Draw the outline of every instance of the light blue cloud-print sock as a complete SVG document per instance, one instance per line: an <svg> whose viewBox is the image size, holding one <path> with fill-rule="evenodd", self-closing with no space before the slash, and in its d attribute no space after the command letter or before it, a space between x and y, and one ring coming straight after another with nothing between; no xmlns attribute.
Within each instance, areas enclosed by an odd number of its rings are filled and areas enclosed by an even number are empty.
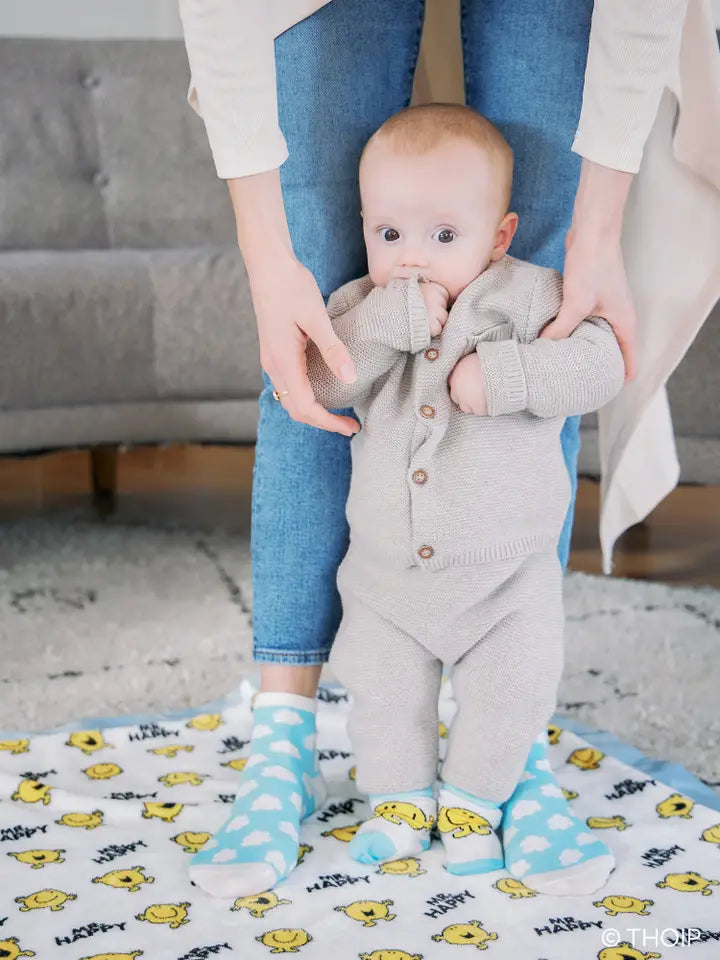
<svg viewBox="0 0 720 960"><path fill-rule="evenodd" d="M596 891L605 885L615 865L614 856L605 844L596 838L583 822L572 811L557 781L547 758L547 736L544 731L532 745L520 782L509 799L504 803L501 830L506 868L515 877L536 891L554 895L586 895Z"/></svg>
<svg viewBox="0 0 720 960"><path fill-rule="evenodd" d="M400 793L369 795L368 802L375 815L364 822L349 843L348 850L351 857L361 863L372 864L417 855L430 847L430 833L436 817L437 805L431 786L424 789Z"/></svg>
<svg viewBox="0 0 720 960"><path fill-rule="evenodd" d="M255 895L269 890L289 874L296 865L299 851L299 823L324 803L327 791L318 767L316 748L316 699L288 693L263 692L256 694L253 711L253 726L249 757L240 778L230 815L204 847L192 859L188 868L190 877L199 887L216 897L227 898Z"/></svg>

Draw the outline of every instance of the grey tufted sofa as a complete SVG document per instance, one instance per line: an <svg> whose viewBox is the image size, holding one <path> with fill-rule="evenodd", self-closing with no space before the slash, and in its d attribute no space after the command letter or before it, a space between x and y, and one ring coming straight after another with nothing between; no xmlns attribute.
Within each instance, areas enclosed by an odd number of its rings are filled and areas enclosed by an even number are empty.
<svg viewBox="0 0 720 960"><path fill-rule="evenodd" d="M236 243L234 220L226 184L215 175L202 122L185 102L190 73L182 41L0 38L0 453L180 440L251 442L255 436L258 393L262 385L256 332L245 268Z"/></svg>
<svg viewBox="0 0 720 960"><path fill-rule="evenodd" d="M112 485L112 471L97 453L121 445L180 441L244 443L254 441L261 380L256 332L244 263L236 244L234 219L226 184L216 176L203 124L186 103L189 71L183 40L90 40L0 38L0 455L33 453L66 447L88 447L95 451L96 481ZM720 314L713 315L669 385L685 481L720 482L720 379ZM584 418L580 473L597 475L596 419Z"/></svg>

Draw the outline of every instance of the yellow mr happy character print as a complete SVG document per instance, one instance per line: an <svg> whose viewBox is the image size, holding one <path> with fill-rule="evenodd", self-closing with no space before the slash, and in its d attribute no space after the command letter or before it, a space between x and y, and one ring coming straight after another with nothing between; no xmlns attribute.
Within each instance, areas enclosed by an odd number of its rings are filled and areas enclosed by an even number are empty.
<svg viewBox="0 0 720 960"><path fill-rule="evenodd" d="M567 897L539 893L529 877L511 874L504 865L480 875L449 872L443 837L462 848L498 835L492 813L477 809L459 792L432 809L413 802L381 798L371 807L348 774L356 763L345 734L350 704L338 698L318 701L318 760L329 794L301 821L284 854L297 864L285 878L243 895L215 898L191 883L188 867L195 855L206 851L208 862L225 847L212 843L244 782L259 782L250 799L282 795L258 775L263 768L293 769L273 756L267 736L264 761L249 763L251 719L247 701L179 720L163 718L104 728L96 722L49 734L7 734L0 747L0 958L50 960L204 960L296 956L301 960L353 957L359 960L442 960L474 955L503 960L671 960L679 951L668 944L641 940L663 930L676 931L692 960L716 960L720 955L720 811L704 805L684 790L630 767L557 724L551 725L546 755L565 801L569 795L580 829L526 807L524 816L505 824L512 861L531 860L522 843L537 853L545 838L559 853L587 840L602 837L616 858L608 883L590 895ZM413 855L364 864L350 857L349 846L368 820L430 841ZM451 685L438 706L444 733L452 728ZM234 842L266 828L239 824ZM282 811L266 810L266 817L282 817Z"/></svg>

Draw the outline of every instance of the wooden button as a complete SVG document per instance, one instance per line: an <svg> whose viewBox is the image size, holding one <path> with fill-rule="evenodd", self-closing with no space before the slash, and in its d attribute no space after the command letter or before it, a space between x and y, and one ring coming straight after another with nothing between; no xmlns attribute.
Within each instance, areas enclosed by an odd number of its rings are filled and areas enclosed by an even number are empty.
<svg viewBox="0 0 720 960"><path fill-rule="evenodd" d="M434 555L434 551L432 547L426 545L419 548L418 553L421 558L426 559L430 559Z"/></svg>
<svg viewBox="0 0 720 960"><path fill-rule="evenodd" d="M427 481L428 477L427 473L421 469L415 470L412 475L412 478L415 483L421 485Z"/></svg>
<svg viewBox="0 0 720 960"><path fill-rule="evenodd" d="M427 360L432 361L437 359L439 355L439 351L434 348L430 348L425 350L424 354Z"/></svg>
<svg viewBox="0 0 720 960"><path fill-rule="evenodd" d="M432 419L435 415L435 411L433 407L429 405L424 405L420 408L420 412L423 417L427 419Z"/></svg>

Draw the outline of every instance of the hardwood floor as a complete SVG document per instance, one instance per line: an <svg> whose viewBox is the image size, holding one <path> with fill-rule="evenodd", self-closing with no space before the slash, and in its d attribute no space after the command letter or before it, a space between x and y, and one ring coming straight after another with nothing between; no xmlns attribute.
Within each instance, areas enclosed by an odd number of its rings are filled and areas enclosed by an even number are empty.
<svg viewBox="0 0 720 960"><path fill-rule="evenodd" d="M163 447L136 447L119 454L116 515L130 523L174 522L198 529L220 526L243 532L249 531L251 485L254 447L184 445L176 444ZM660 581L676 585L709 585L720 588L720 487L681 485L657 507L645 522L627 531L616 546L614 576ZM0 458L0 523L9 519L74 509L93 516L91 464L88 451L79 450L32 456ZM601 574L601 559L597 529L598 521L599 483L582 477L579 482L569 568L580 571Z"/></svg>

